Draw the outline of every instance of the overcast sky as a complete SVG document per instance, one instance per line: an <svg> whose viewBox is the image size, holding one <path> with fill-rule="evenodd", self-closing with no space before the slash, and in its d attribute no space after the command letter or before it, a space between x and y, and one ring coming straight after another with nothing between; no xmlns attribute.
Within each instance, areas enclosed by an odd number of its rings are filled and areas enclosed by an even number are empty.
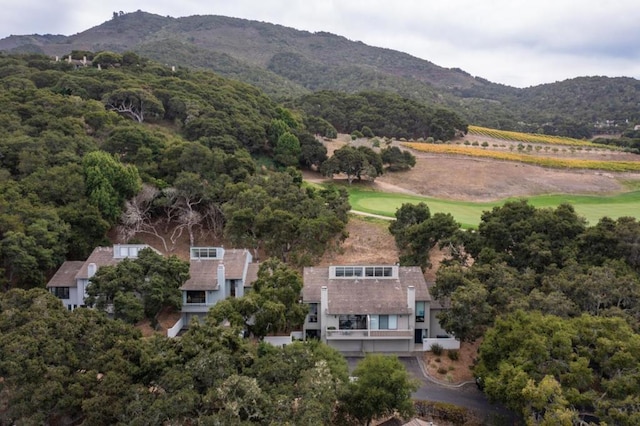
<svg viewBox="0 0 640 426"><path fill-rule="evenodd" d="M135 1L55 0L0 0L0 39L13 34L75 34L111 19L113 11L133 12L138 9L165 16L222 15L274 23L309 31L326 31L374 46L384 47L402 51L444 67L455 67L495 82L521 87L553 82L580 76L604 75L612 77L623 76L640 78L640 3L636 0L437 0L142 0Z"/></svg>

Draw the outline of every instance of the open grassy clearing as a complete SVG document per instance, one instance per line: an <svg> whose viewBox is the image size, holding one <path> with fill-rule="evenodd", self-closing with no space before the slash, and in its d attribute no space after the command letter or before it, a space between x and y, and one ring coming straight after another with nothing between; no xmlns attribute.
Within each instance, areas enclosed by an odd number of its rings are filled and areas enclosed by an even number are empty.
<svg viewBox="0 0 640 426"><path fill-rule="evenodd" d="M404 203L414 203L425 202L433 213L439 212L452 214L456 220L465 228L476 228L479 224L482 213L515 198L491 202L479 202L455 201L396 193L379 192L360 188L355 187L347 187L352 208L359 211L393 217L397 209ZM640 218L640 191L626 193L607 196L568 195L550 195L526 197L530 204L538 208L550 207L554 208L562 203L569 203L573 205L577 213L586 218L590 225L596 224L600 218L607 216L615 219L624 216L629 216Z"/></svg>

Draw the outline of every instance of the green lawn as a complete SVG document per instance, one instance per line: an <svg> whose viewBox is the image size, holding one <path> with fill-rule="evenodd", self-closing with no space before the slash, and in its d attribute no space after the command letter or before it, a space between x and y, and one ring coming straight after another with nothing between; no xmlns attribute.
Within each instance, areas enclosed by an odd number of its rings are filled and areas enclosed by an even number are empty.
<svg viewBox="0 0 640 426"><path fill-rule="evenodd" d="M414 203L425 202L428 206L432 213L440 212L452 214L456 220L465 228L476 228L479 222L482 212L503 204L509 200L504 200L493 202L472 202L454 201L393 193L376 192L355 187L346 187L349 192L352 209L360 211L393 217L397 208L404 203ZM573 205L577 213L586 218L590 225L596 224L601 217L608 216L614 219L623 216L632 216L640 219L640 191L635 191L615 195L603 196L551 195L527 197L530 204L537 207L554 207L565 202Z"/></svg>

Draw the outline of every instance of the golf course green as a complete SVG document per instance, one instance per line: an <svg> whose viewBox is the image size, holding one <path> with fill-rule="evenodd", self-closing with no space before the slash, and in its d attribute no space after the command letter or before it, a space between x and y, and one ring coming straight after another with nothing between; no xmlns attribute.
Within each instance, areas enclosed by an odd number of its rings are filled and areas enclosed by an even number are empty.
<svg viewBox="0 0 640 426"><path fill-rule="evenodd" d="M480 221L482 213L511 200L526 198L530 204L538 208L554 208L560 204L568 203L574 206L576 212L587 220L589 225L595 225L602 217L607 216L613 219L625 216L640 218L640 191L636 191L607 196L569 195L549 195L513 198L492 202L476 202L456 201L394 193L379 192L355 187L346 187L349 193L349 199L353 210L390 217L394 217L396 210L404 203L416 203L423 202L427 204L432 214L439 212L452 214L457 222L461 224L463 228L476 228Z"/></svg>

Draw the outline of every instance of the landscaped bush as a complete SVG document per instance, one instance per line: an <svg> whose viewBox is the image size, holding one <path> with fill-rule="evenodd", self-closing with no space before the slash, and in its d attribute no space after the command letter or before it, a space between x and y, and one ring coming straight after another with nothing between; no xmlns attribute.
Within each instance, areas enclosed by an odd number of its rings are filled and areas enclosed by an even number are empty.
<svg viewBox="0 0 640 426"><path fill-rule="evenodd" d="M443 367L439 367L437 371L440 374L446 374L448 370L447 369Z"/></svg>
<svg viewBox="0 0 640 426"><path fill-rule="evenodd" d="M454 349L451 349L447 351L448 358L454 361L457 361L459 358L459 351Z"/></svg>
<svg viewBox="0 0 640 426"><path fill-rule="evenodd" d="M422 418L430 418L437 420L455 425L482 425L481 421L475 417L473 413L466 408L446 403L422 400L414 400L414 406L416 413L416 415Z"/></svg>
<svg viewBox="0 0 640 426"><path fill-rule="evenodd" d="M434 355L438 356L442 355L443 351L443 346L437 343L435 343L431 345L430 349L431 351Z"/></svg>

